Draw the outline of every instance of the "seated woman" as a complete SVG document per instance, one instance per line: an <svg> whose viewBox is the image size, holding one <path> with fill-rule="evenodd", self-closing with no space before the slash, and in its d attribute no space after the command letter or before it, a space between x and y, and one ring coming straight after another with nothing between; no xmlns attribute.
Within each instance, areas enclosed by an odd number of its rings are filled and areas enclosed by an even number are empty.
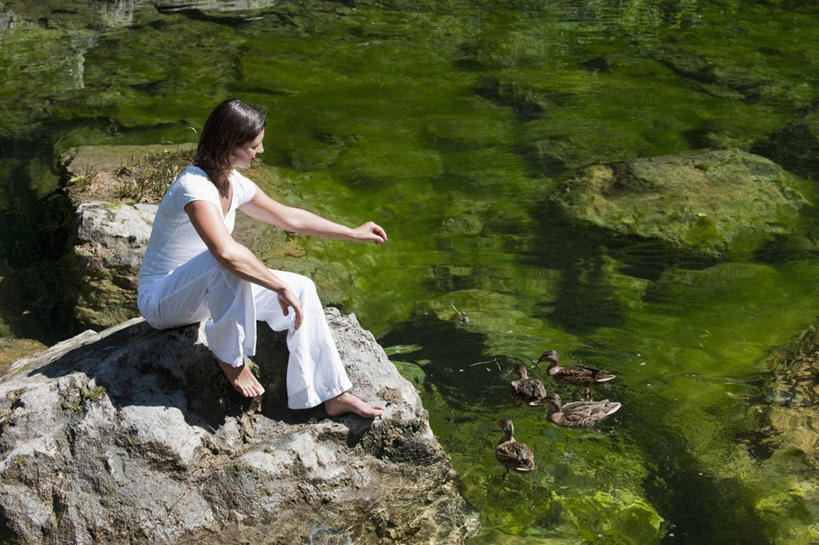
<svg viewBox="0 0 819 545"><path fill-rule="evenodd" d="M384 408L363 401L349 392L351 385L335 345L312 280L297 274L269 269L248 249L231 238L237 208L253 218L290 231L314 236L380 244L387 240L386 232L372 221L352 229L298 208L288 207L272 199L235 168L249 168L256 155L262 152L266 116L259 110L236 99L223 102L209 115L200 137L194 166L188 166L167 190L158 208L150 240L139 274L137 307L153 328L171 328L207 319L205 334L211 353L234 388L246 398L261 395L265 390L245 364L245 357L255 355L257 320L264 321L275 331L287 330L289 357L287 376L288 406L295 410L323 405L330 416L352 412L365 417L379 416Z"/></svg>

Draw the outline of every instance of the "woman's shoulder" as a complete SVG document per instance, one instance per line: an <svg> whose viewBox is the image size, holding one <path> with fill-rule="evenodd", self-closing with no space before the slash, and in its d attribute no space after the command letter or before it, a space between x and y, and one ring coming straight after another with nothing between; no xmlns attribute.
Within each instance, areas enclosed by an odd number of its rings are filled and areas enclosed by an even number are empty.
<svg viewBox="0 0 819 545"><path fill-rule="evenodd" d="M179 175L175 181L174 184L187 187L206 188L208 190L216 190L216 186L210 181L210 179L204 170L194 165L189 165Z"/></svg>
<svg viewBox="0 0 819 545"><path fill-rule="evenodd" d="M190 183L206 182L210 183L210 179L205 171L199 167L194 165L188 165L178 176L175 181L175 183L185 184Z"/></svg>
<svg viewBox="0 0 819 545"><path fill-rule="evenodd" d="M234 189L237 194L239 205L252 199L256 192L257 186L254 182L235 169L230 172L230 179Z"/></svg>
<svg viewBox="0 0 819 545"><path fill-rule="evenodd" d="M218 200L218 191L207 175L204 170L194 165L189 165L176 179L171 186L168 191L175 199L181 198L183 202L183 206L192 200L197 200L201 199L210 200Z"/></svg>

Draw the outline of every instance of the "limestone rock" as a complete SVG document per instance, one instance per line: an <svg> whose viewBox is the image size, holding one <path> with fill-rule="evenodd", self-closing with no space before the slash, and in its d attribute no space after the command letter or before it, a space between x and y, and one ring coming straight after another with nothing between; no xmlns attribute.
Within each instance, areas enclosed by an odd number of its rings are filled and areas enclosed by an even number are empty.
<svg viewBox="0 0 819 545"><path fill-rule="evenodd" d="M551 199L565 215L578 224L599 228L613 235L637 237L650 240L677 251L715 257L752 252L775 237L788 236L796 231L800 210L809 203L793 188L793 178L775 164L765 158L735 150L710 150L663 156L587 167L565 182L552 194Z"/></svg>
<svg viewBox="0 0 819 545"><path fill-rule="evenodd" d="M148 204L115 204L103 202L81 203L77 210L78 227L74 250L78 260L78 272L81 276L80 291L74 313L79 322L88 327L109 327L138 315L136 307L136 279L150 236L153 219L158 205Z"/></svg>
<svg viewBox="0 0 819 545"><path fill-rule="evenodd" d="M0 381L0 540L23 544L60 543L289 543L461 543L477 529L476 514L458 494L454 471L430 429L416 390L397 372L371 334L361 329L355 318L327 308L327 317L358 396L386 405L385 415L371 421L352 416L326 418L321 410L293 411L286 409L282 381L287 348L280 334L262 340L255 360L267 392L260 401L246 401L234 393L210 358L199 325L158 332L138 318L98 334L89 331L38 354L17 361Z"/></svg>

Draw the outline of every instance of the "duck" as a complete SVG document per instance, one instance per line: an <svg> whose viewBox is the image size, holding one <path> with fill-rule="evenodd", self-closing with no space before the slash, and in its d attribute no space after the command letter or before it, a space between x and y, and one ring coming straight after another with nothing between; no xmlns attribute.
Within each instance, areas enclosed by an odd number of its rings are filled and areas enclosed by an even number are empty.
<svg viewBox="0 0 819 545"><path fill-rule="evenodd" d="M585 386L587 401L591 398L590 384L605 383L617 377L615 375L603 370L583 365L577 364L562 367L558 365L560 359L558 353L554 350L545 350L535 363L540 363L544 361L549 361L548 372L551 378L570 384Z"/></svg>
<svg viewBox="0 0 819 545"><path fill-rule="evenodd" d="M613 402L608 400L571 402L563 405L559 394L553 392L547 395L546 401L553 406L547 413L548 419L558 426L569 427L584 427L593 426L606 417L618 411L623 405L619 402Z"/></svg>
<svg viewBox="0 0 819 545"><path fill-rule="evenodd" d="M511 382L512 391L514 396L533 406L538 406L543 404L548 392L542 382L535 378L528 377L528 372L524 363L518 363L514 371L521 377Z"/></svg>
<svg viewBox="0 0 819 545"><path fill-rule="evenodd" d="M527 473L535 470L534 455L531 449L524 443L517 441L513 438L514 426L512 420L508 418L504 418L493 423L501 428L504 434L497 445L495 452L495 457L505 469L503 476L504 480L507 474L510 470L520 473Z"/></svg>

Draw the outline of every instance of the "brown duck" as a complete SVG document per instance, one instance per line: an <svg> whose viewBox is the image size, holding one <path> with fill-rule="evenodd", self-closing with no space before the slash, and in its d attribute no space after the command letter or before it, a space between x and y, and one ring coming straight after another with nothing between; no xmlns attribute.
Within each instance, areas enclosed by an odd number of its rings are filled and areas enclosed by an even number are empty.
<svg viewBox="0 0 819 545"><path fill-rule="evenodd" d="M551 377L557 380L567 383L577 385L586 386L586 395L588 400L590 397L590 392L589 385L593 384L606 382L613 379L617 376L608 372L603 370L578 364L562 367L558 365L560 359L558 353L554 350L547 350L538 358L537 363L545 361L549 362L548 372Z"/></svg>
<svg viewBox="0 0 819 545"><path fill-rule="evenodd" d="M525 364L521 363L516 366L515 371L519 376L519 379L511 382L512 394L519 399L533 406L543 405L545 399L547 395L547 390L541 381L535 378L528 377L528 373Z"/></svg>
<svg viewBox="0 0 819 545"><path fill-rule="evenodd" d="M593 426L606 417L621 409L621 403L607 400L573 402L563 405L560 396L556 393L550 393L545 400L553 406L547 413L548 419L559 426L570 427L576 427Z"/></svg>
<svg viewBox="0 0 819 545"><path fill-rule="evenodd" d="M521 442L516 441L513 437L514 427L510 418L504 418L494 423L503 429L504 434L497 446L495 452L496 459L504 466L505 470L503 476L504 480L509 470L521 473L532 472L535 468L533 452L528 446Z"/></svg>

